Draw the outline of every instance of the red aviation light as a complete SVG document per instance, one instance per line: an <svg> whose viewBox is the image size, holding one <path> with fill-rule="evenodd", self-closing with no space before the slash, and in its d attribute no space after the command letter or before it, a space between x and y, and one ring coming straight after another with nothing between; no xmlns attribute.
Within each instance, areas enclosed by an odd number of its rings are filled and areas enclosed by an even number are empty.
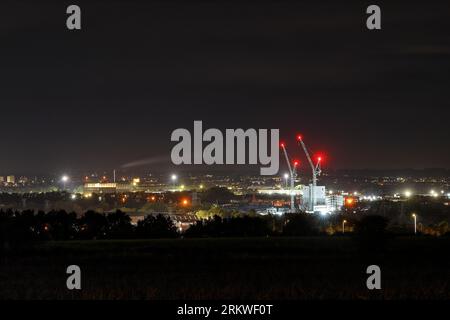
<svg viewBox="0 0 450 320"><path fill-rule="evenodd" d="M325 159L325 158L324 154L320 153L318 154L316 154L315 158L317 162L318 163L323 163Z"/></svg>
<svg viewBox="0 0 450 320"><path fill-rule="evenodd" d="M304 140L303 139L302 135L300 134L297 135L297 140L300 141Z"/></svg>
<svg viewBox="0 0 450 320"><path fill-rule="evenodd" d="M283 142L281 142L280 145L281 148L284 148L285 147L285 143Z"/></svg>
<svg viewBox="0 0 450 320"><path fill-rule="evenodd" d="M356 199L352 197L346 197L345 200L345 205L346 207L350 207L354 205L356 201Z"/></svg>
<svg viewBox="0 0 450 320"><path fill-rule="evenodd" d="M300 163L300 161L296 160L294 160L293 164L294 166L298 166Z"/></svg>

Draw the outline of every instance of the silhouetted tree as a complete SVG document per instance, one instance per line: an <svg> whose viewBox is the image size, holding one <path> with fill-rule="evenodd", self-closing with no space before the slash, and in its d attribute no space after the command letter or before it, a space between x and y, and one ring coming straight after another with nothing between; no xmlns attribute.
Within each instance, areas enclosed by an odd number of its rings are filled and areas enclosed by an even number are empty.
<svg viewBox="0 0 450 320"><path fill-rule="evenodd" d="M77 218L75 213L68 213L63 210L58 211L51 211L46 214L43 212L39 212L37 216L39 220L42 237L43 239L50 238L54 240L67 240L74 239L76 234Z"/></svg>
<svg viewBox="0 0 450 320"><path fill-rule="evenodd" d="M137 229L136 227L137 236L141 238L173 238L178 236L177 232L176 227L173 222L170 218L159 214L156 217L151 215L146 216L143 220L138 222Z"/></svg>
<svg viewBox="0 0 450 320"><path fill-rule="evenodd" d="M314 216L303 213L297 213L291 214L286 215L286 223L283 229L283 235L290 236L309 236L318 234L318 224Z"/></svg>
<svg viewBox="0 0 450 320"><path fill-rule="evenodd" d="M116 212L108 214L107 217L108 226L107 237L115 239L122 238L128 238L132 237L133 227L131 224L131 218L123 212L118 209Z"/></svg>
<svg viewBox="0 0 450 320"><path fill-rule="evenodd" d="M231 200L236 198L236 195L229 190L228 188L224 187L212 187L204 192L201 196L202 202L214 203L219 204L227 203Z"/></svg>
<svg viewBox="0 0 450 320"><path fill-rule="evenodd" d="M82 239L92 239L105 238L107 234L108 221L105 215L92 211L87 211L84 215L79 222L80 226L79 227L79 234Z"/></svg>
<svg viewBox="0 0 450 320"><path fill-rule="evenodd" d="M0 213L0 251L7 251L27 247L30 242L37 239L33 228L35 223L34 216L32 211L27 211L23 213L15 212L9 210L4 213L3 209Z"/></svg>

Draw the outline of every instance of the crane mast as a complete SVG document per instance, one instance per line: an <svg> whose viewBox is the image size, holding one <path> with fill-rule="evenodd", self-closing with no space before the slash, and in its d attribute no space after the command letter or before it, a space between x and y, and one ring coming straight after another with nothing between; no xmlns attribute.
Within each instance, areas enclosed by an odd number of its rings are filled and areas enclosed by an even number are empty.
<svg viewBox="0 0 450 320"><path fill-rule="evenodd" d="M320 164L321 160L320 156L316 165L315 166L313 162L306 146L301 136L298 136L298 140L306 156L311 168L312 172L312 185L310 185L310 200L308 208L309 213L310 212L314 212L314 210L316 202L315 195L315 191L317 184L317 178L321 173L321 169Z"/></svg>
<svg viewBox="0 0 450 320"><path fill-rule="evenodd" d="M282 142L281 146L288 166L288 168L290 175L290 204L291 212L295 212L295 200L294 187L296 175L296 166L294 163L294 168L292 168L287 151L285 146Z"/></svg>

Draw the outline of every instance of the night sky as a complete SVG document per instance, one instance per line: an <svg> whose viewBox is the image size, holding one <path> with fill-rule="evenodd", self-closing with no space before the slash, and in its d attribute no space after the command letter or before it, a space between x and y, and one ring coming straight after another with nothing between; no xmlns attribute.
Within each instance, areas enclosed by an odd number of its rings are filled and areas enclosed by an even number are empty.
<svg viewBox="0 0 450 320"><path fill-rule="evenodd" d="M0 173L52 173L82 170L108 170L136 162L151 170L170 170L170 133L181 126L192 130L193 120L203 120L204 127L229 128L280 128L283 139L292 146L296 132L302 132L311 150L326 151L331 168L411 168L450 167L449 125L450 105L450 5L444 1L411 2L397 0L395 5L377 1L382 10L382 31L368 31L365 26L365 8L373 2L310 1L270 2L219 1L175 2L127 1L110 3L106 1L74 1L82 8L82 31L66 30L66 7L73 2L3 1L0 10L0 66L1 146Z"/></svg>

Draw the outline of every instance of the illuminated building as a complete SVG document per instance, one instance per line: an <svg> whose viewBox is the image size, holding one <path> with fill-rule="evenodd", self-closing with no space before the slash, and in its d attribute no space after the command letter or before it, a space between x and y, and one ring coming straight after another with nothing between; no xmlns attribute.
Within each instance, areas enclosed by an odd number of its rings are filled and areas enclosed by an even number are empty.
<svg viewBox="0 0 450 320"><path fill-rule="evenodd" d="M340 210L344 205L344 196L342 195L335 194L331 194L326 196L326 203L331 212Z"/></svg>
<svg viewBox="0 0 450 320"><path fill-rule="evenodd" d="M132 185L128 184L118 183L85 183L84 185L84 189L83 189L85 194L100 193L115 193L128 192L132 191Z"/></svg>
<svg viewBox="0 0 450 320"><path fill-rule="evenodd" d="M302 205L306 208L310 208L311 206L311 196L313 193L314 197L314 212L319 211L321 210L317 210L317 209L327 205L326 200L326 190L325 186L315 186L314 191L315 192L311 192L312 185L308 185L303 187L303 198Z"/></svg>

